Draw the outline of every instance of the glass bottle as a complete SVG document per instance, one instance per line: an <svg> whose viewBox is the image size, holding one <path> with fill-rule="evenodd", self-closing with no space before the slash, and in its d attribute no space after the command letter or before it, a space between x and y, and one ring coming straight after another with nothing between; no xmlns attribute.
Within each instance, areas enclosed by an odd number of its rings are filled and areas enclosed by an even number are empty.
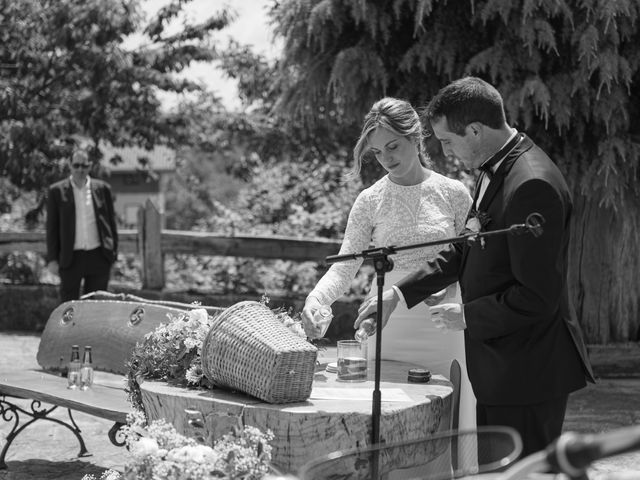
<svg viewBox="0 0 640 480"><path fill-rule="evenodd" d="M68 373L68 363L64 361L64 356L61 355L59 358L59 375L62 377L67 377Z"/></svg>
<svg viewBox="0 0 640 480"><path fill-rule="evenodd" d="M312 338L320 338L324 337L333 317L332 311L330 305L321 305L316 311L313 316L313 329Z"/></svg>
<svg viewBox="0 0 640 480"><path fill-rule="evenodd" d="M92 346L85 346L83 356L83 360L81 365L80 374L80 382L82 390L86 390L92 386L94 374L92 363Z"/></svg>
<svg viewBox="0 0 640 480"><path fill-rule="evenodd" d="M67 374L68 384L67 388L72 389L77 389L80 383L80 373L81 365L79 353L79 345L73 345L71 355L70 361L68 365L68 369Z"/></svg>
<svg viewBox="0 0 640 480"><path fill-rule="evenodd" d="M355 332L354 337L357 341L361 342L365 342L370 336L376 333L376 322L374 318L370 317L362 321L357 331Z"/></svg>

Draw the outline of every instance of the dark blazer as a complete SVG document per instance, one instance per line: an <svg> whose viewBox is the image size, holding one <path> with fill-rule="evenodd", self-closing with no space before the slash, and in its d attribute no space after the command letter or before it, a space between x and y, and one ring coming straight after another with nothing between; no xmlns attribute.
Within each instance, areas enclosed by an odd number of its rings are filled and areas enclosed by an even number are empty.
<svg viewBox="0 0 640 480"><path fill-rule="evenodd" d="M489 222L483 230L502 229L524 221L531 212L539 212L545 219L543 234L537 239L532 234L486 236L484 249L480 243L450 246L424 269L403 279L398 285L410 307L456 280L460 282L466 324L465 344L468 373L478 403L489 405L512 405L535 404L584 387L587 379L594 380L567 286L568 254L572 201L569 190L560 171L544 152L525 135L519 145L507 155L493 176L478 208L489 215Z"/></svg>
<svg viewBox="0 0 640 480"><path fill-rule="evenodd" d="M60 268L66 268L71 265L75 238L75 204L71 179L67 178L50 186L48 191L47 206L46 236L47 240L47 262L57 260ZM113 201L110 186L104 182L91 177L91 192L102 252L109 262L112 263L117 259L118 239Z"/></svg>

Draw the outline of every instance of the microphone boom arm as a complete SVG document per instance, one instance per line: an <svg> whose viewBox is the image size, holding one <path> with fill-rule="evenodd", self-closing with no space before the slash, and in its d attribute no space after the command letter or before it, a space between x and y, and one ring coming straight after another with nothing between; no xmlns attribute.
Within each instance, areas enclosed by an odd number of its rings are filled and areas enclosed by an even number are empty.
<svg viewBox="0 0 640 480"><path fill-rule="evenodd" d="M361 252L348 254L327 256L325 260L328 264L361 258L366 259L372 259L377 258L383 255L390 255L404 250L420 248L431 246L465 242L469 244L473 244L481 239L486 237L505 234L520 235L526 233L531 233L534 237L538 237L542 234L544 221L544 217L538 213L533 213L526 217L525 223L514 224L507 228L482 232L473 232L454 237L398 247L394 246L378 247L365 250Z"/></svg>

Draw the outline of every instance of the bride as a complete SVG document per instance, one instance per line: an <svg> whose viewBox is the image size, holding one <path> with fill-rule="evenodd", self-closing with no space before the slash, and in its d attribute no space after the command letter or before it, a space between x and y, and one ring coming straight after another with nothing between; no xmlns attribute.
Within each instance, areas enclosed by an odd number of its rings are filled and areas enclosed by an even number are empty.
<svg viewBox="0 0 640 480"><path fill-rule="evenodd" d="M463 229L472 200L467 189L462 183L439 174L429 168L424 148L422 127L418 114L408 102L388 97L376 102L365 118L360 137L354 149L355 167L349 174L352 178L358 175L365 154L372 154L388 174L360 193L352 206L339 254L357 253L372 246L401 246L457 236ZM418 364L434 373L449 377L451 364L454 359L461 363L462 375L458 429L463 430L475 430L475 400L466 371L463 332L444 332L431 323L428 305L423 303L409 310L398 306L383 329L381 358ZM310 325L314 313L323 305L330 305L346 292L362 263L361 259L333 264L306 298L302 315L305 324ZM401 251L393 256L394 269L385 275L385 283L393 284L435 256L441 246ZM444 301L453 303L458 295L456 284L447 289ZM376 295L376 279L374 278L368 297ZM374 337L369 339L368 352L375 352Z"/></svg>

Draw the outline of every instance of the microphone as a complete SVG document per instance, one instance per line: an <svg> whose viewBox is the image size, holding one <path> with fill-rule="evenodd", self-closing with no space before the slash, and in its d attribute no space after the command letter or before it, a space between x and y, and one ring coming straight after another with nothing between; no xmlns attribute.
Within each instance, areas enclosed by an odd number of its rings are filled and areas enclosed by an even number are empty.
<svg viewBox="0 0 640 480"><path fill-rule="evenodd" d="M600 434L579 434L572 432L568 432L562 435L546 449L546 458L549 464L555 471L566 474L572 478L582 478L587 467L596 460L640 449L640 425L631 426Z"/></svg>
<svg viewBox="0 0 640 480"><path fill-rule="evenodd" d="M544 218L540 213L535 212L530 214L526 217L525 224L526 229L536 238L541 236L543 232L542 226L545 222Z"/></svg>

